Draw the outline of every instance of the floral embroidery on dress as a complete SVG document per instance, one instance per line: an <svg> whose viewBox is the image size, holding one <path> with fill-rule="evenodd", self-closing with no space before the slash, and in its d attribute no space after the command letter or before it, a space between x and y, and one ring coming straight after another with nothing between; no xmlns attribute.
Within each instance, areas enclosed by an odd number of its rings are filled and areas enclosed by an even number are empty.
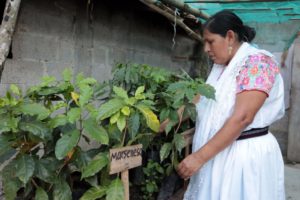
<svg viewBox="0 0 300 200"><path fill-rule="evenodd" d="M246 90L259 90L269 94L270 91L275 81L276 76L279 72L279 68L276 62L270 57L266 55L262 54L256 54L258 55L253 55L249 56L242 67L242 69L237 77L237 93L239 93Z"/></svg>

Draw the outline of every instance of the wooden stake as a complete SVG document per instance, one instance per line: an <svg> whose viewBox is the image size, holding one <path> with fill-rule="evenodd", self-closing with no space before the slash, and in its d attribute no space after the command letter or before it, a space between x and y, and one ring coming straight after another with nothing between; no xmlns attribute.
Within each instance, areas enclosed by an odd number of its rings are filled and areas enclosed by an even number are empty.
<svg viewBox="0 0 300 200"><path fill-rule="evenodd" d="M124 170L126 171L122 171L121 174L121 179L123 183L124 189L124 200L129 200L129 170Z"/></svg>

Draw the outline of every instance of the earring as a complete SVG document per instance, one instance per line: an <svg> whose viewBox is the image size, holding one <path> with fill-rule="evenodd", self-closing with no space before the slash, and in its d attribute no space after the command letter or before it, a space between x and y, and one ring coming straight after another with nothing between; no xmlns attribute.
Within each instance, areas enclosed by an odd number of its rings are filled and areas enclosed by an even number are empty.
<svg viewBox="0 0 300 200"><path fill-rule="evenodd" d="M232 46L229 46L228 49L228 54L231 55L232 53L232 48L233 50Z"/></svg>

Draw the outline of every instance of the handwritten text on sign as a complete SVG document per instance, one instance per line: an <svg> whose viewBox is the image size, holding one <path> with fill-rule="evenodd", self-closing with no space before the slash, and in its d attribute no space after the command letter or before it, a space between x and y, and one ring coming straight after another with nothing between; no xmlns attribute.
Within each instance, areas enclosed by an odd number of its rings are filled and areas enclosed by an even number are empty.
<svg viewBox="0 0 300 200"><path fill-rule="evenodd" d="M142 144L138 144L140 145L135 145L121 148L113 149L110 150L110 174L118 173L119 172L133 168L141 165L142 163Z"/></svg>

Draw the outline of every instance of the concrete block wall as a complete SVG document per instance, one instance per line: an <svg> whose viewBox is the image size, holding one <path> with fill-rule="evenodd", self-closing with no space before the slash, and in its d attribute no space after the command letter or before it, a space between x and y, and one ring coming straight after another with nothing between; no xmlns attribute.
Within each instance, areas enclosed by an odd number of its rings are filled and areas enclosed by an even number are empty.
<svg viewBox="0 0 300 200"><path fill-rule="evenodd" d="M101 82L111 78L111 71L116 62L127 63L140 63L163 67L175 70L182 68L188 71L192 66L192 62L188 60L177 60L172 57L175 55L185 56L190 57L193 53L194 41L188 38L185 33L177 33L175 39L176 43L174 48L172 48L173 29L172 25L168 20L156 13L150 10L139 1L123 1L119 0L113 2L108 0L94 1L94 9L90 12L87 11L87 0L24 0L22 2L18 21L13 39L12 48L12 59L8 59L5 64L0 86L0 92L3 93L7 89L8 85L13 83L20 85L24 90L30 85L37 84L42 76L47 75L53 75L59 79L64 68L71 68L76 73L82 72L87 76L92 76ZM92 21L88 16L92 16Z"/></svg>

